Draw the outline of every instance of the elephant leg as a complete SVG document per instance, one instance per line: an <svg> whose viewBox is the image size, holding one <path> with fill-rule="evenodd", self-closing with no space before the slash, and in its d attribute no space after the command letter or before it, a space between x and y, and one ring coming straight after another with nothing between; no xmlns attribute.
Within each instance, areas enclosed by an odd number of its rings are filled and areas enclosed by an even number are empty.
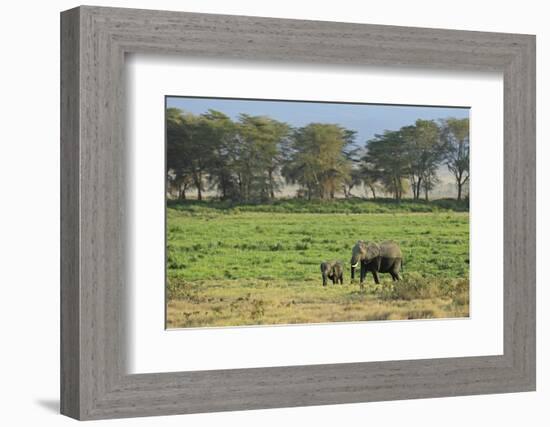
<svg viewBox="0 0 550 427"><path fill-rule="evenodd" d="M379 279L378 272L373 270L372 272L373 278L376 284L379 284L380 283Z"/></svg>
<svg viewBox="0 0 550 427"><path fill-rule="evenodd" d="M337 280L334 275L332 278L332 284L335 285L336 284L336 280Z"/></svg>
<svg viewBox="0 0 550 427"><path fill-rule="evenodd" d="M391 272L392 277L394 281L398 281L401 280L401 277L399 273L399 267L400 266L396 265Z"/></svg>
<svg viewBox="0 0 550 427"><path fill-rule="evenodd" d="M394 270L396 278L396 280L401 280L401 277L399 273L401 269L402 261L401 259L398 259L395 264L394 266Z"/></svg>
<svg viewBox="0 0 550 427"><path fill-rule="evenodd" d="M366 275L367 270L366 267L363 263L361 263L360 278L360 283L362 284L364 282Z"/></svg>
<svg viewBox="0 0 550 427"><path fill-rule="evenodd" d="M343 275L341 275L339 279L340 283L340 285L343 285Z"/></svg>
<svg viewBox="0 0 550 427"><path fill-rule="evenodd" d="M391 276L392 277L392 281L396 281L397 280L396 267L395 262L389 271L388 269L388 272Z"/></svg>

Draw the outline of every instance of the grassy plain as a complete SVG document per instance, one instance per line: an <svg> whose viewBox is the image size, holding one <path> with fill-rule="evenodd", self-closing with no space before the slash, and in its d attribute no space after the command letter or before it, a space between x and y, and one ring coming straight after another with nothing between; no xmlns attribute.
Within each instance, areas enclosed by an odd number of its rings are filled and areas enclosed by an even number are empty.
<svg viewBox="0 0 550 427"><path fill-rule="evenodd" d="M455 317L464 317L469 315L469 219L466 205L444 200L427 203L376 201L351 200L334 202L281 201L270 205L234 205L212 202L169 203L167 212L167 328L277 324ZM389 275L381 274L381 285L375 285L369 274L365 293L359 291L358 280L351 284L348 264L353 244L359 239L379 241L391 239L400 243L404 256L403 281L393 283ZM322 286L319 265L321 260L338 259L345 263L344 285Z"/></svg>

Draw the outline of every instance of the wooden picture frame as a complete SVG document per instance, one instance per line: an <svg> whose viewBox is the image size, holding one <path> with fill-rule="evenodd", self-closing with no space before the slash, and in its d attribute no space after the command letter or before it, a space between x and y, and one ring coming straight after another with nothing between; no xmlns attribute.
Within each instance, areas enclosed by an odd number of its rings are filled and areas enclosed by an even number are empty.
<svg viewBox="0 0 550 427"><path fill-rule="evenodd" d="M525 35L401 27L82 6L61 13L61 413L80 420L300 406L535 390L535 36ZM396 67L425 67L455 70L485 70L502 72L504 81L504 351L503 355L416 360L145 374L126 374L125 280L127 276L125 211L124 60L126 53L154 53L209 57L269 60L347 65L380 65Z"/></svg>

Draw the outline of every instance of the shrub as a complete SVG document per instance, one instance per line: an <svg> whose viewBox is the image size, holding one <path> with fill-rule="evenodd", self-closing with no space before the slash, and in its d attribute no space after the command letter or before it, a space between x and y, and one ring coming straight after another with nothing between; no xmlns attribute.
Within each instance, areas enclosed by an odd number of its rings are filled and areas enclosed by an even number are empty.
<svg viewBox="0 0 550 427"><path fill-rule="evenodd" d="M439 199L431 201L415 201L411 199L403 199L399 204L392 198L364 199L359 197L348 199L322 200L290 199L277 199L269 203L253 202L240 202L220 201L215 199L202 201L192 200L179 201L175 200L167 200L167 206L181 214L193 215L199 215L205 218L219 214L235 214L241 212L294 213L346 213L350 214L371 213L428 212L452 211L465 212L469 210L468 200L457 201L453 199Z"/></svg>
<svg viewBox="0 0 550 427"><path fill-rule="evenodd" d="M376 285L373 292L378 298L386 300L407 300L441 298L450 298L453 304L459 306L469 305L469 279L461 279L439 278L433 277L425 277L417 273L412 272L407 274L405 278L400 281Z"/></svg>
<svg viewBox="0 0 550 427"><path fill-rule="evenodd" d="M179 278L172 278L168 277L166 285L166 295L168 300L175 299L180 299L187 298L191 299L196 296L196 289L190 283L183 280Z"/></svg>
<svg viewBox="0 0 550 427"><path fill-rule="evenodd" d="M284 245L280 242L275 243L277 244L271 245L269 247L270 251L280 251L284 250Z"/></svg>
<svg viewBox="0 0 550 427"><path fill-rule="evenodd" d="M397 300L430 299L440 294L436 280L432 278L427 278L417 273L411 272L402 280L381 285L376 290L377 296L383 299Z"/></svg>

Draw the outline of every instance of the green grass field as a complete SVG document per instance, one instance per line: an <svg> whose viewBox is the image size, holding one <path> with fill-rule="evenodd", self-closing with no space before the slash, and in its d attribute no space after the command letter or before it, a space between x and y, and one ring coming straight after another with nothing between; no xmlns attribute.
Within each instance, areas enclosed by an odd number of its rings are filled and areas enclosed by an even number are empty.
<svg viewBox="0 0 550 427"><path fill-rule="evenodd" d="M398 205L390 201L368 201L353 200L328 203L293 201L281 201L273 205L256 205L234 206L222 203L208 202L169 203L167 211L167 328L271 324L315 323L352 321L432 318L469 316L469 224L467 206L449 201L426 203L404 202ZM391 239L400 243L404 257L403 281L393 283L388 274L381 274L381 285L375 285L371 275L367 275L366 292L359 292L358 279L350 285L349 262L352 247L358 239L379 241ZM330 259L340 259L345 265L344 285L322 286L319 263Z"/></svg>

